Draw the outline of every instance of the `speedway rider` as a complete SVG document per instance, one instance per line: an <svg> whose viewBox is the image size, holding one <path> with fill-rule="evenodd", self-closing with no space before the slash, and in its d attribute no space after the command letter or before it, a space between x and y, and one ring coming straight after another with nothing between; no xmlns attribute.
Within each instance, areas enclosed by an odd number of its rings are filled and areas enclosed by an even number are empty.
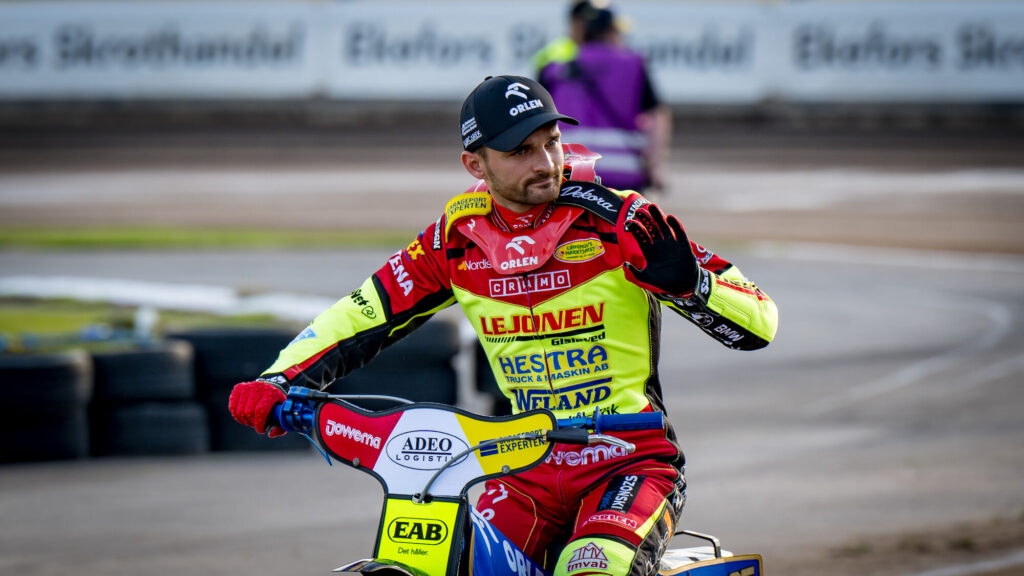
<svg viewBox="0 0 1024 576"><path fill-rule="evenodd" d="M763 348L775 337L778 313L773 301L723 258L688 240L680 222L634 192L609 190L597 182L585 150L566 147L581 157L578 165L566 166L558 122L577 123L558 113L548 92L534 80L516 76L487 77L466 99L461 110L462 165L481 184L449 201L442 215L352 293L318 316L256 381L235 385L228 406L236 420L264 434L271 407L284 400L288 384L327 386L368 361L442 309L458 302L476 331L498 383L515 413L545 407L562 419L582 412L629 413L664 409L658 372L661 308L667 306L728 347L744 351ZM576 574L593 569L615 575L654 573L684 502L683 456L671 427L662 430L615 433L638 447L635 453L558 444L546 462L522 474L488 481L476 508L537 563L553 568L555 574ZM545 557L555 544L564 545L559 556ZM270 428L270 437L285 433L279 428Z"/></svg>

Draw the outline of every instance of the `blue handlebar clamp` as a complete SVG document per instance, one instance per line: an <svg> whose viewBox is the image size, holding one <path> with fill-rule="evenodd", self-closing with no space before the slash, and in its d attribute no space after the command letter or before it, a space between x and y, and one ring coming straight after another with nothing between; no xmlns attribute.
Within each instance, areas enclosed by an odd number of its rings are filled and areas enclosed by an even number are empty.
<svg viewBox="0 0 1024 576"><path fill-rule="evenodd" d="M663 412L644 412L628 414L602 415L596 416L596 420L595 431L600 434L609 431L645 430L662 429L665 427Z"/></svg>
<svg viewBox="0 0 1024 576"><path fill-rule="evenodd" d="M286 400L282 403L275 406L272 412L272 417L277 420L277 424L286 431L293 431L308 434L312 432L315 409L315 405L313 401L327 399L329 394L303 387L293 386L288 390Z"/></svg>
<svg viewBox="0 0 1024 576"><path fill-rule="evenodd" d="M592 416L584 416L580 415L565 419L558 419L559 428L579 428L592 429L598 434L611 431L644 430L661 429L665 428L664 412L648 412L621 414L601 414L596 408Z"/></svg>

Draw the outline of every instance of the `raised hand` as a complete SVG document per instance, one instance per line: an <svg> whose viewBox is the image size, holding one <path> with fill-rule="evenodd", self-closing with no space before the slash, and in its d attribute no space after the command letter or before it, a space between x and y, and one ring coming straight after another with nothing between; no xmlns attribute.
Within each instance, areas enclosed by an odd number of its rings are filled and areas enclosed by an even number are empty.
<svg viewBox="0 0 1024 576"><path fill-rule="evenodd" d="M624 222L625 230L630 233L637 242L646 262L646 267L638 269L628 262L624 264L639 281L663 293L675 296L688 296L694 291L698 276L698 266L689 241L681 224L675 216L670 215L666 218L656 205L651 204L648 209L638 210L634 218Z"/></svg>

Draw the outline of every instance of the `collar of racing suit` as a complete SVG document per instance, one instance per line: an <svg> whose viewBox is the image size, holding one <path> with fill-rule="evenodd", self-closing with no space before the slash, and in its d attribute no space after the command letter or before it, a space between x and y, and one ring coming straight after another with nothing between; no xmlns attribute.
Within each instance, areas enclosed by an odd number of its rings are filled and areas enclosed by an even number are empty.
<svg viewBox="0 0 1024 576"><path fill-rule="evenodd" d="M519 232L525 229L538 227L546 221L554 212L554 207L550 202L534 206L525 212L519 213L504 207L496 202L492 202L493 209L491 215L494 223L504 230L512 232Z"/></svg>
<svg viewBox="0 0 1024 576"><path fill-rule="evenodd" d="M507 275L523 273L539 268L548 261L558 246L559 241L569 227L585 211L578 207L551 204L539 213L540 217L535 220L535 227L511 231L502 228L485 215L476 215L461 219L455 224L459 231L474 242L485 252L493 267L497 272Z"/></svg>

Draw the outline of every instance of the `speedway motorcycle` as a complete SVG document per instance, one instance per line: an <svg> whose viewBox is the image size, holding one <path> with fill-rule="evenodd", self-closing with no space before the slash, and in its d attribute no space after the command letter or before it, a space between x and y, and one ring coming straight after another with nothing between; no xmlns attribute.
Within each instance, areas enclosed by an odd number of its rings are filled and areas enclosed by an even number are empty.
<svg viewBox="0 0 1024 576"><path fill-rule="evenodd" d="M586 445L631 453L635 446L607 432L664 428L663 413L592 415L559 420L548 410L535 410L504 417L480 416L455 407L430 403L414 403L394 397L334 395L304 387L292 387L271 416L281 428L306 435L329 462L336 461L375 477L384 489L383 506L372 556L334 569L335 573L383 576L547 576L551 573L538 566L469 504L469 488L483 480L522 472L546 460L555 443ZM715 537L685 530L675 533L705 539L712 545L669 550L665 553L658 574L700 576L761 576L761 556L725 553ZM574 559L586 573L598 573L607 565L598 548ZM351 402L370 399L395 401L395 407L377 411L366 410Z"/></svg>

